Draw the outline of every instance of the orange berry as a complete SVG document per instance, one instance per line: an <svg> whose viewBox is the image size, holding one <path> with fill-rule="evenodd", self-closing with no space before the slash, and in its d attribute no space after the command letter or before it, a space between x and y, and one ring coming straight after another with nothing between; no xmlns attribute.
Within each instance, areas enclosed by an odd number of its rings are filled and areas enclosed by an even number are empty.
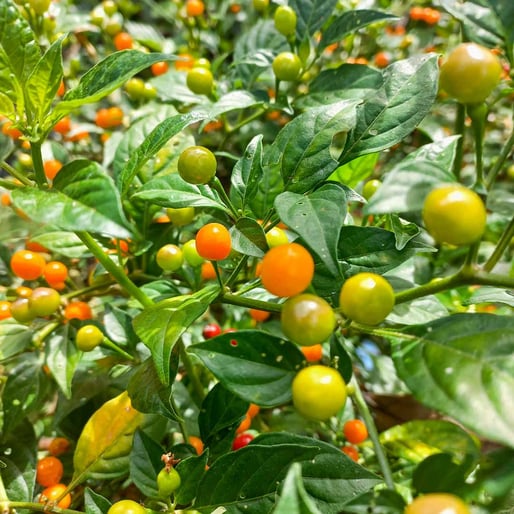
<svg viewBox="0 0 514 514"><path fill-rule="evenodd" d="M10 206L12 202L10 193L6 191L3 191L0 198L1 204L1 205L5 207L9 207Z"/></svg>
<svg viewBox="0 0 514 514"><path fill-rule="evenodd" d="M27 298L29 298L32 294L33 291L32 288L24 286L20 286L16 288L16 293L18 297Z"/></svg>
<svg viewBox="0 0 514 514"><path fill-rule="evenodd" d="M52 455L57 457L58 456L65 453L69 450L70 446L70 442L66 438L62 437L54 437L49 444L48 448L48 452Z"/></svg>
<svg viewBox="0 0 514 514"><path fill-rule="evenodd" d="M188 441L189 444L194 447L195 451L196 451L197 455L201 455L203 451L204 447L204 443L203 442L199 437L195 436L189 436Z"/></svg>
<svg viewBox="0 0 514 514"><path fill-rule="evenodd" d="M12 126L13 125L12 121L8 120L3 124L2 129L2 133L7 136L11 138L16 140L20 138L23 134L20 130Z"/></svg>
<svg viewBox="0 0 514 514"><path fill-rule="evenodd" d="M321 344L316 344L311 346L304 346L300 347L300 351L301 350L305 358L309 362L317 362L321 360L323 353L323 349Z"/></svg>
<svg viewBox="0 0 514 514"><path fill-rule="evenodd" d="M43 490L39 498L39 503L51 503L55 502L59 499L56 505L60 508L67 509L71 504L71 495L72 494L68 493L63 496L66 490L66 485L58 483L47 488Z"/></svg>
<svg viewBox="0 0 514 514"><path fill-rule="evenodd" d="M428 8L424 8L423 13L423 20L429 25L433 25L437 24L440 20L440 13L438 10L427 7Z"/></svg>
<svg viewBox="0 0 514 514"><path fill-rule="evenodd" d="M344 423L343 429L343 433L348 442L354 444L360 444L368 438L368 431L366 426L362 420L358 419L351 419Z"/></svg>
<svg viewBox="0 0 514 514"><path fill-rule="evenodd" d="M231 249L231 237L228 229L223 225L219 223L209 223L200 228L195 239L197 252L202 258L216 261L225 259L229 256Z"/></svg>
<svg viewBox="0 0 514 514"><path fill-rule="evenodd" d="M415 21L420 21L424 19L424 9L419 6L415 6L410 9L409 14L410 19L414 20Z"/></svg>
<svg viewBox="0 0 514 514"><path fill-rule="evenodd" d="M195 64L195 60L193 56L191 54L185 53L182 53L178 54L178 58L179 59L174 62L175 69L178 71L185 71L189 70L193 68Z"/></svg>
<svg viewBox="0 0 514 514"><path fill-rule="evenodd" d="M73 319L86 320L93 318L91 307L86 302L80 301L75 301L70 303L65 307L64 314L65 319L69 320Z"/></svg>
<svg viewBox="0 0 514 514"><path fill-rule="evenodd" d="M267 320L270 316L272 314L268 311L257 309L250 308L249 311L250 317L254 320L258 322L263 322Z"/></svg>
<svg viewBox="0 0 514 514"><path fill-rule="evenodd" d="M63 464L56 456L48 456L38 460L36 468L36 480L38 484L44 487L49 487L59 483L63 475Z"/></svg>
<svg viewBox="0 0 514 514"><path fill-rule="evenodd" d="M241 8L241 4L235 3L230 5L229 9L231 13L236 14L240 12L242 7Z"/></svg>
<svg viewBox="0 0 514 514"><path fill-rule="evenodd" d="M152 75L157 76L164 74L168 71L169 67L169 64L165 61L159 61L159 62L152 64L151 67Z"/></svg>
<svg viewBox="0 0 514 514"><path fill-rule="evenodd" d="M275 295L281 297L288 297L296 295L304 291L311 283L314 273L314 261L309 251L299 244L294 242L277 246L270 249L264 256L260 270L260 275L262 284L266 290Z"/></svg>
<svg viewBox="0 0 514 514"><path fill-rule="evenodd" d="M389 65L390 61L390 58L387 52L382 51L375 54L374 59L374 64L379 68L384 68Z"/></svg>
<svg viewBox="0 0 514 514"><path fill-rule="evenodd" d="M53 130L58 133L62 135L66 134L67 133L71 130L71 118L67 116L62 118L54 125Z"/></svg>
<svg viewBox="0 0 514 514"><path fill-rule="evenodd" d="M28 250L18 250L12 255L10 263L12 272L17 276L25 280L34 280L40 277L42 274L46 263L44 258L39 253Z"/></svg>
<svg viewBox="0 0 514 514"><path fill-rule="evenodd" d="M28 250L35 252L44 253L50 253L49 249L38 243L34 241L28 240L25 243L25 249Z"/></svg>
<svg viewBox="0 0 514 514"><path fill-rule="evenodd" d="M131 35L126 32L119 32L114 38L114 44L115 48L119 51L133 48L133 40Z"/></svg>
<svg viewBox="0 0 514 514"><path fill-rule="evenodd" d="M104 129L108 128L112 128L121 125L123 121L124 114L121 108L114 106L113 107L105 108L100 109L96 114L95 121L96 125Z"/></svg>
<svg viewBox="0 0 514 514"><path fill-rule="evenodd" d="M357 449L353 446L348 445L341 448L342 452L344 453L355 462L358 462L359 458L359 453Z"/></svg>
<svg viewBox="0 0 514 514"><path fill-rule="evenodd" d="M64 81L62 79L59 86L59 87L57 91L57 95L60 97L62 97L64 95L66 90Z"/></svg>
<svg viewBox="0 0 514 514"><path fill-rule="evenodd" d="M191 17L195 17L199 16L203 14L205 10L205 5L203 1L201 0L187 0L186 3L186 12L187 16Z"/></svg>
<svg viewBox="0 0 514 514"><path fill-rule="evenodd" d="M11 302L10 302L6 300L1 300L0 303L0 320L7 319L11 317L11 312L10 310Z"/></svg>
<svg viewBox="0 0 514 514"><path fill-rule="evenodd" d="M43 276L49 285L58 284L66 281L68 277L68 270L67 266L63 263L59 261L49 261L45 266L43 272Z"/></svg>
<svg viewBox="0 0 514 514"><path fill-rule="evenodd" d="M217 277L213 263L210 261L206 261L201 264L201 276L204 281L216 279Z"/></svg>
<svg viewBox="0 0 514 514"><path fill-rule="evenodd" d="M57 174L61 169L63 165L59 160L55 159L51 159L46 161L43 163L45 175L49 180L53 180Z"/></svg>

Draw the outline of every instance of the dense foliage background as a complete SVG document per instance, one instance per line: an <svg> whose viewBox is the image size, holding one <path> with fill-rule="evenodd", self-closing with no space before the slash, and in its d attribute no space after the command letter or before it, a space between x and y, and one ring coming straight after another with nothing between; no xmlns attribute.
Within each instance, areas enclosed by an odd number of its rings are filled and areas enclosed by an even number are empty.
<svg viewBox="0 0 514 514"><path fill-rule="evenodd" d="M514 325L512 319L514 212L513 114L514 6L509 0L441 0L437 2L310 0L270 3L266 0L86 1L0 0L1 225L0 267L0 511L115 514L121 499L133 499L143 512L318 513L401 513L418 496L446 492L462 500L460 513L511 512L514 505ZM307 345L297 344L306 331L295 316L285 319L284 306L290 294L277 293L272 285L298 286L307 262L276 256L260 280L264 255L293 241L301 245L314 263L305 291L328 307ZM439 85L440 70L449 53L463 41L479 44L491 58L492 88L479 100L460 104L454 96L474 82L475 73L457 67L444 91ZM461 222L479 234L468 245L432 236L424 207L429 192L445 183L475 191L479 203L453 209L445 234L458 233ZM341 288L363 272L386 278L380 302L369 301L356 289L343 299ZM319 384L307 382L291 389L297 375L320 364L345 381L317 394ZM198 241L198 230L215 221L228 229L229 239ZM181 485L164 493L159 474L165 463L179 471ZM56 456L64 467L56 480L42 480L41 460ZM347 421L363 420L367 431L362 440L342 430ZM192 145L210 150L204 160L178 161ZM485 229L478 228L482 205L488 210ZM330 412L332 398L343 398L343 407ZM66 485L55 494L45 490L58 482ZM395 304L375 319L389 300ZM221 258L206 254L227 250Z"/></svg>

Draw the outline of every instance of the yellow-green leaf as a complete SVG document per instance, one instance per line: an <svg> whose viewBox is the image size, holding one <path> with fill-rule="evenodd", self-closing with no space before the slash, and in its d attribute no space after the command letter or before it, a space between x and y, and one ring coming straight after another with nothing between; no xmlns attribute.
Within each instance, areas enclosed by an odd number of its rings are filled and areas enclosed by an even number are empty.
<svg viewBox="0 0 514 514"><path fill-rule="evenodd" d="M126 473L129 468L129 459L135 430L143 423L146 416L133 408L129 397L126 391L108 401L96 411L85 425L77 444L74 456L74 473L73 482L77 484L88 478L104 479L117 477Z"/></svg>

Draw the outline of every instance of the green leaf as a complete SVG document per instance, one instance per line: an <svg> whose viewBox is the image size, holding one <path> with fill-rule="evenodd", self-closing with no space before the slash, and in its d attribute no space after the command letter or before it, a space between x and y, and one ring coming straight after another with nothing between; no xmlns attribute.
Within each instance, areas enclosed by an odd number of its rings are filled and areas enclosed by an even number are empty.
<svg viewBox="0 0 514 514"><path fill-rule="evenodd" d="M230 231L232 242L232 246L234 250L243 254L261 258L268 249L268 247L264 231L261 225L255 220L252 218L242 217L237 220L235 225L231 227Z"/></svg>
<svg viewBox="0 0 514 514"><path fill-rule="evenodd" d="M347 211L347 201L345 191L337 184L332 183L324 185L310 194L303 195L285 191L276 198L275 207L280 218L289 228L299 234L313 252L318 256L329 271L336 277L341 275L338 259L337 250L340 234Z"/></svg>
<svg viewBox="0 0 514 514"><path fill-rule="evenodd" d="M161 446L138 428L134 435L133 444L130 461L130 477L138 489L146 496L155 498L159 496L157 485L157 476L159 472L164 466L161 457L165 452Z"/></svg>
<svg viewBox="0 0 514 514"><path fill-rule="evenodd" d="M395 233L376 227L363 227L348 225L341 229L339 244L339 260L346 264L345 275L349 276L360 272L367 271L382 274L398 266L420 251L433 251L433 248L427 245L418 237L409 241L401 251L397 249Z"/></svg>
<svg viewBox="0 0 514 514"><path fill-rule="evenodd" d="M455 0L440 0L441 6L454 17L461 22L461 25L466 41L472 41L487 47L501 46L504 35L504 29L501 21L507 12L503 10L503 4L497 15L490 5L495 5L500 7L497 0L490 0L485 2L478 0L469 0L463 3L456 3ZM508 9L513 6L508 1L505 5Z"/></svg>
<svg viewBox="0 0 514 514"><path fill-rule="evenodd" d="M379 11L364 9L357 9L345 12L333 20L325 31L322 32L322 37L319 46L319 51L334 43L339 42L347 36L368 25L373 23L387 20L390 21L399 17Z"/></svg>
<svg viewBox="0 0 514 514"><path fill-rule="evenodd" d="M122 233L128 234L126 227L129 226L123 211L119 194L114 182L98 163L84 159L77 159L65 165L59 172L53 182L53 188L65 194L70 198L94 209L101 214L123 228L124 232L116 234L118 238L127 238Z"/></svg>
<svg viewBox="0 0 514 514"><path fill-rule="evenodd" d="M416 468L413 473L413 486L418 493L446 492L451 493L464 485L469 470L466 464L460 465L455 462L450 454L446 453L438 453L425 458Z"/></svg>
<svg viewBox="0 0 514 514"><path fill-rule="evenodd" d="M201 479L205 472L208 460L208 452L204 452L199 456L195 456L186 458L180 461L176 467L182 479L180 488L178 490L175 494L175 498L178 503L184 505L192 503L197 494L197 489Z"/></svg>
<svg viewBox="0 0 514 514"><path fill-rule="evenodd" d="M511 291L499 288L483 286L473 292L472 296L467 301L463 301L463 305L467 305L485 303L498 303L508 305L514 308L514 295Z"/></svg>
<svg viewBox="0 0 514 514"><path fill-rule="evenodd" d="M276 500L276 494L291 465L296 462L301 465L303 481L306 493L314 502L319 510L325 514L337 514L344 510L343 505L358 494L371 489L381 482L380 478L355 463L334 446L324 442L307 437L294 435L282 432L262 435L240 450L226 454L215 461L206 473L200 483L194 507L206 513L211 513L217 506L224 506L228 514L258 514L270 511Z"/></svg>
<svg viewBox="0 0 514 514"><path fill-rule="evenodd" d="M507 50L510 48L512 53L512 49L514 41L514 5L508 0L489 0L487 2L495 13L503 28L502 34L504 38L504 45Z"/></svg>
<svg viewBox="0 0 514 514"><path fill-rule="evenodd" d="M429 54L398 61L390 65L384 72L384 83L381 89L367 99L362 105L357 108L357 124L348 136L340 161L343 164L363 155L380 151L390 147L399 142L406 136L412 132L430 110L436 97L438 89L438 55Z"/></svg>
<svg viewBox="0 0 514 514"><path fill-rule="evenodd" d="M284 480L282 489L279 498L273 511L273 514L322 514L316 505L306 492L303 483L301 473L301 464L295 461L291 466Z"/></svg>
<svg viewBox="0 0 514 514"><path fill-rule="evenodd" d="M361 182L370 176L374 170L380 154L379 153L375 153L362 156L353 160L346 164L337 168L328 179L330 180L339 182L351 188L356 187Z"/></svg>
<svg viewBox="0 0 514 514"><path fill-rule="evenodd" d="M263 105L263 101L257 99L254 95L247 91L243 90L234 90L225 94L217 101L212 105L207 108L197 107L196 112L204 112L209 119L215 119L221 115L235 110L253 108Z"/></svg>
<svg viewBox="0 0 514 514"><path fill-rule="evenodd" d="M48 378L41 370L42 364L35 355L27 354L20 363L13 367L10 371L2 395L4 420L3 427L3 433L8 434L15 431L24 420L25 417L40 411L46 401L50 386Z"/></svg>
<svg viewBox="0 0 514 514"><path fill-rule="evenodd" d="M40 244L49 249L53 253L61 255L70 258L80 258L89 252L88 248L84 245L78 236L73 232L68 232L53 230L37 235L31 237L31 240Z"/></svg>
<svg viewBox="0 0 514 514"><path fill-rule="evenodd" d="M172 401L170 387L163 384L158 376L153 359L148 357L133 373L128 383L127 390L133 405L139 412L159 414L174 421L181 421L181 415L177 413ZM175 378L178 366L178 347L175 345L172 350L170 360L170 381Z"/></svg>
<svg viewBox="0 0 514 514"><path fill-rule="evenodd" d="M242 399L223 386L224 385L218 382L209 392L202 403L198 419L198 424L200 431L200 436L206 447L209 447L209 456L212 461L230 450L237 427L244 418L250 403Z"/></svg>
<svg viewBox="0 0 514 514"><path fill-rule="evenodd" d="M309 90L308 94L298 99L295 103L295 107L303 109L331 104L343 100L365 100L376 93L384 84L384 78L381 72L373 68L364 65L356 64L349 64L345 63L336 68L331 68L321 71L312 81L309 86Z"/></svg>
<svg viewBox="0 0 514 514"><path fill-rule="evenodd" d="M38 62L33 71L28 78L25 88L27 103L27 109L35 115L35 122L39 125L44 125L45 119L50 109L60 85L63 74L62 47L63 37L56 40L48 49Z"/></svg>
<svg viewBox="0 0 514 514"><path fill-rule="evenodd" d="M405 509L405 500L398 492L386 489L380 489L375 491L366 492L345 504L344 509L344 514L369 514L371 507L374 514L403 514Z"/></svg>
<svg viewBox="0 0 514 514"><path fill-rule="evenodd" d="M401 325L417 325L430 322L442 317L448 315L448 311L437 297L433 296L426 296L428 297L419 298L410 302L405 302L394 306L393 312L389 314L387 318L390 323L395 323Z"/></svg>
<svg viewBox="0 0 514 514"><path fill-rule="evenodd" d="M64 325L54 330L45 340L45 344L46 362L55 380L63 394L66 398L70 399L72 395L72 382L75 371L80 361L81 354L77 349L75 343L69 336L69 325Z"/></svg>
<svg viewBox="0 0 514 514"><path fill-rule="evenodd" d="M230 198L234 205L242 211L240 212L245 212L248 203L254 198L263 175L262 162L262 155L263 147L262 143L263 135L256 135L247 146L243 155L236 163L232 171L231 178Z"/></svg>
<svg viewBox="0 0 514 514"><path fill-rule="evenodd" d="M386 174L382 184L371 198L365 208L365 212L377 214L391 213L420 212L427 194L436 185L442 183L455 182L456 178L451 171L457 145L458 137L452 136L421 147L409 155L396 165Z"/></svg>
<svg viewBox="0 0 514 514"><path fill-rule="evenodd" d="M288 341L279 338L256 330L238 330L240 331L219 336L202 343L192 345L187 349L199 358L224 386L238 396L248 401L264 407L272 407L291 401L291 384L294 377L304 362L303 355L297 347Z"/></svg>
<svg viewBox="0 0 514 514"><path fill-rule="evenodd" d="M157 110L153 109L146 112L132 122L129 127L120 134L112 134L119 136L119 140L114 139L114 148L110 148L109 155L104 155L104 167L108 167L112 160L112 164L113 176L116 182L119 182L119 175L125 167L132 154L140 147L151 132L161 123L165 120L178 114L177 110L171 105L165 105ZM176 150L172 140L169 144L172 151ZM108 141L107 146L113 140L112 136Z"/></svg>
<svg viewBox="0 0 514 514"><path fill-rule="evenodd" d="M210 304L219 294L219 285L210 285L192 294L166 299L146 309L134 318L134 329L140 338L151 351L158 377L166 385L171 383L172 375L169 364L175 344L190 325L206 311Z"/></svg>
<svg viewBox="0 0 514 514"><path fill-rule="evenodd" d="M171 207L175 208L184 207L208 207L228 212L227 208L219 198L219 197L208 185L195 185L189 184L182 179L178 173L173 173L165 176L152 179L141 187L131 198L136 198L143 199L164 207Z"/></svg>
<svg viewBox="0 0 514 514"><path fill-rule="evenodd" d="M30 218L41 223L51 224L63 230L77 231L82 230L123 238L131 237L130 231L98 212L93 208L83 204L56 190L44 191L28 187L18 189L12 193L13 204L22 211ZM103 197L103 191L92 191L93 197ZM87 184L78 185L77 190L85 190L89 189Z"/></svg>
<svg viewBox="0 0 514 514"><path fill-rule="evenodd" d="M41 54L34 34L29 24L13 1L5 1L0 3L0 89L16 106L19 113L23 113L24 103L23 88L29 76L36 66Z"/></svg>
<svg viewBox="0 0 514 514"><path fill-rule="evenodd" d="M296 37L298 41L303 41L316 33L324 24L333 13L338 0L290 0L288 5L294 9L297 15Z"/></svg>
<svg viewBox="0 0 514 514"><path fill-rule="evenodd" d="M86 514L103 514L109 510L111 503L109 500L87 487L84 491L84 505Z"/></svg>
<svg viewBox="0 0 514 514"><path fill-rule="evenodd" d="M85 104L96 102L109 94L124 84L129 78L157 62L175 60L174 56L155 52L147 53L135 50L124 50L110 54L87 71L81 78L77 86L67 91L61 102L57 105L54 113L60 117Z"/></svg>
<svg viewBox="0 0 514 514"><path fill-rule="evenodd" d="M336 367L340 373L343 378L345 383L349 385L353 372L353 365L352 360L348 353L344 347L342 342L339 337L334 334L330 339L330 356L331 362L337 363Z"/></svg>
<svg viewBox="0 0 514 514"><path fill-rule="evenodd" d="M355 125L356 120L355 116L357 101L342 101L335 104L313 108L298 116L286 125L279 133L264 155L264 166L280 170L284 185L284 189L294 192L303 193L312 189L328 177L338 165L337 159L339 155L336 138L345 141L346 135Z"/></svg>
<svg viewBox="0 0 514 514"><path fill-rule="evenodd" d="M448 414L479 434L492 440L513 447L514 435L512 428L514 421L514 411L506 409L514 390L514 328L511 317L475 313L471 314L458 314L438 320L427 325L408 329L405 338L392 338L394 362L399 375L416 397L427 406Z"/></svg>
<svg viewBox="0 0 514 514"><path fill-rule="evenodd" d="M22 352L31 344L33 333L27 326L19 323L11 319L5 319L0 324L0 362Z"/></svg>
<svg viewBox="0 0 514 514"><path fill-rule="evenodd" d="M389 455L417 464L433 454L448 453L459 464L466 463L471 456L471 461L477 461L480 455L480 445L477 439L455 423L444 420L413 420L390 428L380 434L380 442L386 449Z"/></svg>
<svg viewBox="0 0 514 514"><path fill-rule="evenodd" d="M135 152L131 153L130 158L121 172L119 176L119 185L122 193L125 193L133 180L144 164L158 152L172 137L176 135L189 125L204 119L204 116L194 112L182 114L166 119L154 128Z"/></svg>
<svg viewBox="0 0 514 514"><path fill-rule="evenodd" d="M73 458L73 465L74 469L73 480L80 483L89 478L96 479L103 479L114 478L125 475L129 468L130 454L135 431L144 422L144 415L133 408L128 393L124 392L103 404L90 418L84 427L77 442Z"/></svg>

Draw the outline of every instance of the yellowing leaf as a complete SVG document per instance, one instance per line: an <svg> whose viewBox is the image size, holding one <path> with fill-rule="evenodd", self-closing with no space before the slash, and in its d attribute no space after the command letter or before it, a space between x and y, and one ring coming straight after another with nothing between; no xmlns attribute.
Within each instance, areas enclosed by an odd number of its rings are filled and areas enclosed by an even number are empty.
<svg viewBox="0 0 514 514"><path fill-rule="evenodd" d="M129 459L135 430L141 425L145 418L143 414L133 408L129 397L126 391L108 401L96 411L85 425L77 444L74 456L74 475L73 480L74 486L88 478L104 479L116 477L125 474L129 468Z"/></svg>

